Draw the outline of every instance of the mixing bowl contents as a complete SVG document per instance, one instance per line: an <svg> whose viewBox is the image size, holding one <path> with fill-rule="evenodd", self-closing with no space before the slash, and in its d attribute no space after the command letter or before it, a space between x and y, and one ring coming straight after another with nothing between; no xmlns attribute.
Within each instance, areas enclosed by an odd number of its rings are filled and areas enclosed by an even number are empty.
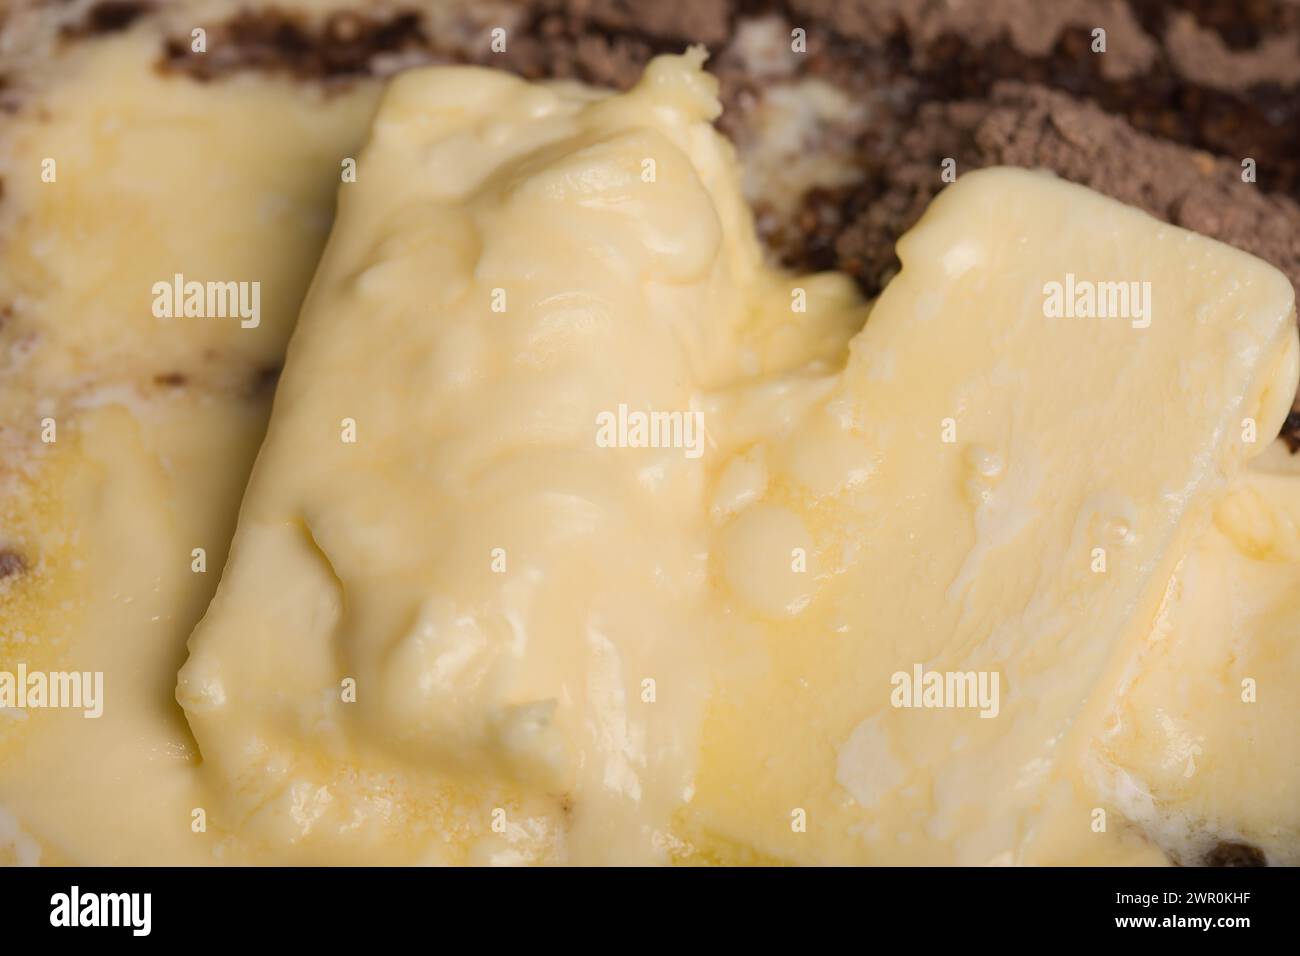
<svg viewBox="0 0 1300 956"><path fill-rule="evenodd" d="M256 10L210 21L211 50L187 47L186 8L20 6L0 27L20 99L0 135L0 408L0 862L14 864L1217 865L1300 864L1300 642L1300 469L1289 448L1300 361L1291 260L1269 245L1295 209L1242 205L1257 221L1250 241L1171 216L1074 166L1014 157L1004 88L979 121L987 163L936 156L903 212L889 174L877 179L878 203L809 216L809 196L869 187L833 130L888 122L826 77L795 75L799 36L771 13L719 27L706 17L632 53L638 79L587 63L577 77L518 58L532 35L504 12L434 2L418 28L394 13L382 28L330 0L318 39L269 52ZM1113 120L1061 99L1048 108L1066 140ZM1126 127L1105 154L1187 157Z"/></svg>

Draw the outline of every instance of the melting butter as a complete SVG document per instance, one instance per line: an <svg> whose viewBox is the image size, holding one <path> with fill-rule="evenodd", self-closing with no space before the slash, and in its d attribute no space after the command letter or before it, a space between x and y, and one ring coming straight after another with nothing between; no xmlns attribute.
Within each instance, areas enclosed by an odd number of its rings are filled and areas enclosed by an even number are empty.
<svg viewBox="0 0 1300 956"><path fill-rule="evenodd" d="M106 671L103 719L35 713L0 730L0 799L15 817L2 831L20 860L140 862L615 863L646 862L1153 862L1184 847L1159 826L1258 840L1281 860L1296 845L1279 805L1292 791L1285 780L1238 800L1213 722L1200 726L1150 648L1191 570L1224 537L1266 554L1291 554L1233 482L1254 446L1241 438L1244 418L1275 434L1297 378L1291 287L1261 262L1040 174L1001 169L963 176L899 244L904 269L868 315L846 276L785 276L762 262L731 150L710 126L720 107L699 53L656 59L633 92L617 96L462 68L411 71L389 85L303 311L218 592L192 637L173 705L166 693L211 586L190 570L194 541L210 542L211 574L221 565L232 507L265 420L264 399L232 400L251 371L278 362L328 205L328 188L370 110L372 90L326 105L270 81L200 91L146 74L139 36L100 45L56 96L69 130L84 126L86 105L120 114L123 189L154 147L144 115L206 112L157 196L131 199L158 216L156 237L142 227L129 283L81 270L76 217L113 214L113 192L17 193L31 235L63 234L50 266L61 280L25 290L44 316L28 377L3 400L30 418L52 382L92 380L93 391L56 396L74 426L5 492L15 536L41 560L0 595L1 660ZM174 275L264 281L260 325L157 325L148 289ZM1049 314L1043 290L1067 279L1146 283L1141 317ZM172 246L168 199L221 167L232 198ZM1273 666L1288 612L1274 583L1258 591L1267 613L1234 613L1232 634ZM899 673L999 699L893 707ZM206 141L248 120L278 132L244 165ZM202 381L202 394L156 396L143 386L163 363ZM1169 774L1167 759L1198 746L1214 760L1192 779ZM1278 713L1223 708L1225 736ZM256 215L267 219L266 247L230 242ZM22 125L16 155L37 155L50 139ZM1250 759L1287 761L1288 744L1275 734ZM1141 719L1166 708L1177 732L1161 738ZM1216 681L1222 659L1182 649ZM1258 492L1274 503L1293 487L1282 478Z"/></svg>
<svg viewBox="0 0 1300 956"><path fill-rule="evenodd" d="M1236 436L1243 416L1275 433L1297 374L1292 292L1284 277L1254 259L1042 174L1000 169L963 176L899 245L904 267L850 343L866 312L840 279L782 277L761 263L729 150L708 124L718 113L711 82L693 55L657 59L631 94L605 97L464 68L406 74L389 91L304 312L222 585L192 644L179 689L230 826L283 853L368 859L418 858L437 837L418 821L453 818L463 825L441 848L448 858L588 862L763 858L802 862L981 862L1145 858L1140 837L1093 831L1082 756L1119 666L1141 639L1178 558L1251 448ZM1044 297L1056 276L1112 274L1150 287L1141 323L1053 314ZM702 415L709 441L701 458L665 442L598 441L597 426L635 411ZM920 669L1000 693L979 707L891 707L891 676ZM1213 322L1192 318L1210 300Z"/></svg>

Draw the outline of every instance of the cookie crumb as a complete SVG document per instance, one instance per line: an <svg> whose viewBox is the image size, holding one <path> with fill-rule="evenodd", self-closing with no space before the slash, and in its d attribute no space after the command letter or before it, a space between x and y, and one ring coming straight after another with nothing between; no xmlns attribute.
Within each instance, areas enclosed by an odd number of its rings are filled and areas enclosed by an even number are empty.
<svg viewBox="0 0 1300 956"><path fill-rule="evenodd" d="M104 0L92 6L82 23L65 27L63 31L65 36L85 37L101 35L124 31L150 10L150 4L136 0Z"/></svg>
<svg viewBox="0 0 1300 956"><path fill-rule="evenodd" d="M1203 864L1210 867L1263 867L1268 865L1264 852L1253 845L1229 841L1221 841L1204 857Z"/></svg>
<svg viewBox="0 0 1300 956"><path fill-rule="evenodd" d="M6 549L0 551L0 580L19 575L26 571L27 565L22 555L14 551Z"/></svg>

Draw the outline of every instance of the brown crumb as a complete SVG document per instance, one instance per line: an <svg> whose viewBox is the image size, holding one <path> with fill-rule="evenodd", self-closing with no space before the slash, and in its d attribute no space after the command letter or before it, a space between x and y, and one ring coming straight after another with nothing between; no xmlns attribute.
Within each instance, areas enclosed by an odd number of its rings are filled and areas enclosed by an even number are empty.
<svg viewBox="0 0 1300 956"><path fill-rule="evenodd" d="M344 78L371 75L375 57L428 48L420 14L405 12L375 18L356 12L336 12L317 27L301 15L272 8L254 11L242 10L231 19L211 28L207 52L193 53L187 38L174 38L166 41L162 66L165 70L182 73L199 80L209 80L245 69L284 72L306 79Z"/></svg>
<svg viewBox="0 0 1300 956"><path fill-rule="evenodd" d="M1280 436L1286 442L1291 453L1295 454L1300 448L1300 410L1293 408L1286 418L1281 429Z"/></svg>
<svg viewBox="0 0 1300 956"><path fill-rule="evenodd" d="M154 375L154 382L158 385L172 387L181 387L187 384L188 380L184 374L179 372L168 372Z"/></svg>
<svg viewBox="0 0 1300 956"><path fill-rule="evenodd" d="M793 223L775 225L775 234L764 236L785 264L798 269L837 269L852 274L867 295L876 295L899 267L894 248L896 240L916 222L943 185L939 166L946 156L956 159L958 174L994 164L1046 169L1174 224L1225 242L1270 262L1300 287L1300 205L1288 196L1266 194L1254 185L1241 182L1239 164L1232 159L1216 158L1135 130L1131 125L1088 102L1035 84L1001 83L983 100L924 103L897 137L865 137L856 159L864 177L859 183L832 191L810 191Z"/></svg>
<svg viewBox="0 0 1300 956"><path fill-rule="evenodd" d="M249 394L255 397L275 391L283 366L272 366L260 370L255 373L249 388Z"/></svg>
<svg viewBox="0 0 1300 956"><path fill-rule="evenodd" d="M64 27L63 32L65 36L78 37L96 36L123 31L130 27L134 22L149 11L151 4L137 0L104 0L92 7L81 23Z"/></svg>
<svg viewBox="0 0 1300 956"><path fill-rule="evenodd" d="M1267 860L1263 851L1253 845L1237 842L1221 841L1203 859L1204 866L1215 867L1267 867Z"/></svg>
<svg viewBox="0 0 1300 956"><path fill-rule="evenodd" d="M0 551L0 580L23 573L27 568L26 562L22 555L12 550L5 549Z"/></svg>
<svg viewBox="0 0 1300 956"><path fill-rule="evenodd" d="M616 33L632 33L660 40L676 41L682 44L697 43L713 47L722 44L730 37L730 4L722 0L658 0L654 3L646 3L635 0L570 0L565 11L571 20L584 23L584 29L605 30Z"/></svg>

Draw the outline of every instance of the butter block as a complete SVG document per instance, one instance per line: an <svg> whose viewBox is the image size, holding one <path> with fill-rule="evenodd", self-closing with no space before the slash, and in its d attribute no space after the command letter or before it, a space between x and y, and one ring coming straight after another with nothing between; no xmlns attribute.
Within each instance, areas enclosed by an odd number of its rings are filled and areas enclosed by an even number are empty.
<svg viewBox="0 0 1300 956"><path fill-rule="evenodd" d="M689 798L707 675L706 433L699 404L705 385L841 351L860 313L847 279L823 279L824 301L791 343L789 282L763 268L729 148L708 124L718 112L714 83L695 54L657 59L633 92L611 97L570 85L536 86L497 72L463 67L407 72L390 85L302 315L220 589L195 635L177 688L231 826L248 829L280 852L384 860L650 862L668 860L674 843L670 815ZM683 447L662 446L635 417L673 414ZM772 290L778 309L755 307L750 289ZM501 803L481 802L487 786Z"/></svg>
<svg viewBox="0 0 1300 956"><path fill-rule="evenodd" d="M1300 647L1295 631L1300 615L1300 468L1280 441L1235 482L1216 506L1213 521L1182 561L1165 594L1154 628L1131 662L1088 755L1088 769L1107 805L1137 826L1175 860L1188 866L1219 859L1244 859L1274 865L1300 865L1300 762L1296 755L1295 727L1300 726Z"/></svg>
<svg viewBox="0 0 1300 956"><path fill-rule="evenodd" d="M868 314L841 276L786 277L761 263L730 151L709 126L718 104L694 54L657 59L631 94L610 97L570 85L536 86L481 69L434 69L399 76L387 92L300 321L220 589L191 643L177 691L199 744L218 819L280 859L404 862L1155 862L1162 852L1135 827L1099 826L1085 755L1182 554L1252 449L1242 422L1276 434L1297 383L1297 346L1290 284L1259 261L1042 174L999 169L962 176L899 244L904 269ZM644 426L651 413L679 417L666 433Z"/></svg>
<svg viewBox="0 0 1300 956"><path fill-rule="evenodd" d="M785 429L762 439L767 488L716 530L712 550L728 591L718 638L736 664L719 680L706 725L698 788L683 825L723 859L737 846L789 863L969 863L1146 860L1149 848L1093 815L1094 798L1081 772L1084 752L1132 648L1145 636L1175 565L1224 486L1254 449L1242 422L1250 418L1262 436L1277 434L1298 374L1293 292L1283 275L1250 257L1043 174L995 168L961 176L898 244L903 269L881 296L834 387ZM1147 314L1103 317L1080 296L1072 316L1051 300L1067 288L1123 282L1147 289Z"/></svg>

